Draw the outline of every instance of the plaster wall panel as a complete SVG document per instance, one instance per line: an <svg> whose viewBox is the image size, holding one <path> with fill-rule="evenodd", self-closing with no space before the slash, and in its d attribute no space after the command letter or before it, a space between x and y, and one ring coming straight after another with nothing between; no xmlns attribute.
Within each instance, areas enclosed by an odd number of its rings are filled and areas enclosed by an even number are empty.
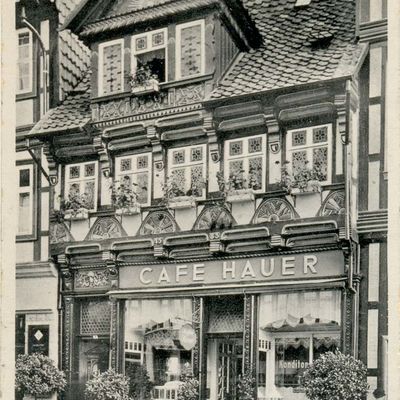
<svg viewBox="0 0 400 400"><path fill-rule="evenodd" d="M101 175L101 179L100 183L101 187L101 205L111 205L111 191L110 187L112 183L112 179L110 178L106 178L102 173Z"/></svg>
<svg viewBox="0 0 400 400"><path fill-rule="evenodd" d="M368 279L368 301L379 301L379 276L380 270L379 259L380 243L370 243L368 249L369 253L368 260L369 258Z"/></svg>
<svg viewBox="0 0 400 400"><path fill-rule="evenodd" d="M49 229L49 193L44 191L41 195L41 230L45 231Z"/></svg>
<svg viewBox="0 0 400 400"><path fill-rule="evenodd" d="M90 227L90 223L89 220L79 220L75 221L72 221L70 227L70 231L72 235L76 241L80 241L84 240L89 231Z"/></svg>
<svg viewBox="0 0 400 400"><path fill-rule="evenodd" d="M154 199L159 199L163 197L163 192L162 188L164 183L164 179L165 173L166 173L165 168L161 171L157 171L153 162L153 171L154 169L153 180L154 184L153 185L153 195Z"/></svg>
<svg viewBox="0 0 400 400"><path fill-rule="evenodd" d="M16 245L16 261L17 263L21 263L28 262L33 260L34 248L34 243L30 241L28 242L17 242Z"/></svg>
<svg viewBox="0 0 400 400"><path fill-rule="evenodd" d="M33 111L34 107L32 98L27 100L17 101L16 104L17 126L21 126L33 124L34 122L34 115Z"/></svg>
<svg viewBox="0 0 400 400"><path fill-rule="evenodd" d="M370 57L369 74L370 72L369 85L369 97L376 97L381 95L382 69L382 47L372 47L369 53Z"/></svg>
<svg viewBox="0 0 400 400"><path fill-rule="evenodd" d="M55 310L57 309L57 277L44 277L39 275L37 278L16 278L16 292L19 294L16 297L16 310L40 310L52 308ZM35 266L32 266L32 273L34 273Z"/></svg>
<svg viewBox="0 0 400 400"><path fill-rule="evenodd" d="M191 229L193 226L196 219L196 208L182 208L184 209L179 209L175 210L175 219L178 225L182 231L186 231Z"/></svg>
<svg viewBox="0 0 400 400"><path fill-rule="evenodd" d="M375 309L371 309L373 310L368 310L368 341L367 339L368 344L367 367L370 368L377 368L378 364L378 320L379 314L378 316L379 311Z"/></svg>
<svg viewBox="0 0 400 400"><path fill-rule="evenodd" d="M220 162L213 162L211 158L211 155L209 155L208 174L208 191L211 192L215 192L219 191L218 183L217 178L217 173L219 172L220 168Z"/></svg>
<svg viewBox="0 0 400 400"><path fill-rule="evenodd" d="M381 107L379 104L369 105L369 154L376 154L380 152L381 134Z"/></svg>
<svg viewBox="0 0 400 400"><path fill-rule="evenodd" d="M247 201L245 202L233 203L232 205L232 209L231 211L234 218L240 226L241 223L242 224L248 224L251 220L252 216L254 215L255 209L255 202L251 201Z"/></svg>
<svg viewBox="0 0 400 400"><path fill-rule="evenodd" d="M137 234L139 229L142 222L142 218L140 213L136 215L128 216L126 215L122 216L122 224L123 228L129 237L130 236L134 236ZM145 218L144 214L143 216L143 220Z"/></svg>
<svg viewBox="0 0 400 400"><path fill-rule="evenodd" d="M31 161L32 159L28 151L18 151L20 152L16 152L16 161L21 161L26 160Z"/></svg>
<svg viewBox="0 0 400 400"><path fill-rule="evenodd" d="M336 134L336 148L335 161L335 165L336 175L342 175L343 173L343 146L340 134Z"/></svg>
<svg viewBox="0 0 400 400"><path fill-rule="evenodd" d="M41 261L47 261L49 258L49 237L47 236L42 236L41 239L41 249L40 247L41 253L41 258L40 256Z"/></svg>
<svg viewBox="0 0 400 400"><path fill-rule="evenodd" d="M380 171L380 161L374 161L369 163L368 180L368 210L375 210L379 209L379 199L380 195L379 184L380 179L379 175Z"/></svg>

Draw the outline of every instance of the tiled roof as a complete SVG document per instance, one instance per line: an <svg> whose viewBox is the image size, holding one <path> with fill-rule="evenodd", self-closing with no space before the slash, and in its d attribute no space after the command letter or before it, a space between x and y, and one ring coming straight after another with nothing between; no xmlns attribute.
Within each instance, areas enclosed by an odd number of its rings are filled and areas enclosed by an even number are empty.
<svg viewBox="0 0 400 400"><path fill-rule="evenodd" d="M32 129L28 136L40 136L49 133L63 133L83 129L89 122L91 118L90 99L90 72L87 72L81 82L76 86L74 90L70 91L62 104L48 111L36 125Z"/></svg>
<svg viewBox="0 0 400 400"><path fill-rule="evenodd" d="M128 13L139 10L144 9L151 8L162 4L170 2L174 0L118 0L107 14L107 16L113 16Z"/></svg>
<svg viewBox="0 0 400 400"><path fill-rule="evenodd" d="M312 0L310 5L299 8L295 7L296 0L244 0L245 5L265 40L259 49L244 54L237 62L211 95L211 99L215 99L240 95L303 84L347 76L351 75L360 58L363 47L355 43L355 0Z"/></svg>

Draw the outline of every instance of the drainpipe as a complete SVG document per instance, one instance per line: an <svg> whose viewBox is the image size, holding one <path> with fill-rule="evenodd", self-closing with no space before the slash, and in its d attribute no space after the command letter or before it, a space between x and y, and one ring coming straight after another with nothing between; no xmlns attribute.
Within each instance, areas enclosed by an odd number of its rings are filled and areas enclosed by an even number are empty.
<svg viewBox="0 0 400 400"><path fill-rule="evenodd" d="M32 24L27 20L26 15L25 9L26 8L22 7L21 18L22 23L28 28L37 39L41 49L42 62L42 66L43 70L42 69L43 92L43 114L47 113L48 108L47 106L48 80L47 59L46 48L40 34Z"/></svg>

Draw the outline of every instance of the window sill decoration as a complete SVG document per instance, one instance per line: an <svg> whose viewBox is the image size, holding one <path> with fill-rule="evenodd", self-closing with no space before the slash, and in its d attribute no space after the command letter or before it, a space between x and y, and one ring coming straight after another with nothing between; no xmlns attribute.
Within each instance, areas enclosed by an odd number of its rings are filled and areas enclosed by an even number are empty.
<svg viewBox="0 0 400 400"><path fill-rule="evenodd" d="M248 183L244 176L244 172L245 171L241 170L236 173L232 173L229 177L228 181L225 181L222 172L217 172L217 177L218 185L220 190L224 195L226 202L233 203L249 201L254 201L254 194L255 190L261 189L261 186L257 179L256 172L254 171L250 171L249 176Z"/></svg>
<svg viewBox="0 0 400 400"><path fill-rule="evenodd" d="M130 176L125 176L120 181L116 181L112 183L110 187L111 193L111 199L114 206L116 215L135 215L140 213L141 209L140 203L138 202L139 196L138 190L142 190L146 191L148 189L145 187L139 188L136 183L131 183Z"/></svg>
<svg viewBox="0 0 400 400"><path fill-rule="evenodd" d="M65 211L64 218L66 220L72 220L76 221L81 220L87 220L89 217L89 213L88 209L84 208L79 208L81 209L74 210L70 209Z"/></svg>
<svg viewBox="0 0 400 400"><path fill-rule="evenodd" d="M57 220L62 216L64 220L85 220L89 218L89 209L93 208L93 205L91 201L89 196L85 193L81 194L77 193L74 194L70 193L67 200L63 199L61 200L60 209L57 213Z"/></svg>
<svg viewBox="0 0 400 400"><path fill-rule="evenodd" d="M175 209L193 208L196 206L196 202L194 197L192 196L178 196L168 200L168 208Z"/></svg>
<svg viewBox="0 0 400 400"><path fill-rule="evenodd" d="M129 77L129 82L131 86L131 90L132 94L138 95L142 95L154 93L159 93L159 83L158 79L154 76L149 68L145 66L139 66L135 74Z"/></svg>
<svg viewBox="0 0 400 400"><path fill-rule="evenodd" d="M129 216L140 214L141 210L140 205L138 204L137 204L129 206L115 209L115 214L119 216L120 216L124 215Z"/></svg>
<svg viewBox="0 0 400 400"><path fill-rule="evenodd" d="M254 199L254 190L252 189L239 189L235 190L229 190L226 196L226 201L230 203L235 203L249 201L253 201Z"/></svg>
<svg viewBox="0 0 400 400"><path fill-rule="evenodd" d="M195 208L196 204L196 198L202 198L203 192L205 186L205 182L200 181L195 184L193 184L191 188L185 192L175 179L167 179L167 183L162 186L163 194L163 199L162 203L171 209Z"/></svg>
<svg viewBox="0 0 400 400"><path fill-rule="evenodd" d="M287 164L290 162L286 161L284 166L281 169L281 177L280 186L289 194L293 196L299 196L307 194L319 193L323 190L320 183L327 180L327 174L323 167L318 165L315 165L311 168L307 166L307 162L301 167L296 169L296 173L292 174L288 169Z"/></svg>

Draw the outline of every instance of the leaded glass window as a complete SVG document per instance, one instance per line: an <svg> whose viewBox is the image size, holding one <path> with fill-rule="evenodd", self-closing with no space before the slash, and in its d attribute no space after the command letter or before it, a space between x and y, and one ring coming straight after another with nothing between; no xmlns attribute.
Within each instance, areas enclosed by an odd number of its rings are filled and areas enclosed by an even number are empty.
<svg viewBox="0 0 400 400"><path fill-rule="evenodd" d="M123 67L124 63L123 58L123 40L119 40L101 44L99 48L100 57L99 74L100 79L99 92L102 95L110 94L122 91L123 87Z"/></svg>
<svg viewBox="0 0 400 400"><path fill-rule="evenodd" d="M179 25L178 24L177 29L177 79L200 75L204 73L204 21L201 20Z"/></svg>
<svg viewBox="0 0 400 400"><path fill-rule="evenodd" d="M225 167L225 180L230 182L235 181L233 187L237 189L245 189L250 188L254 190L263 190L265 186L265 168L266 162L265 158L266 146L266 139L264 134L255 136L238 139L228 140L225 144L225 157L227 169Z"/></svg>
<svg viewBox="0 0 400 400"><path fill-rule="evenodd" d="M116 165L116 181L119 182L130 185L133 192L137 194L137 202L142 205L150 205L151 199L150 200L151 186L151 153L144 153L135 155L116 157L115 161Z"/></svg>
<svg viewBox="0 0 400 400"><path fill-rule="evenodd" d="M322 182L329 183L331 179L332 161L332 129L331 125L321 125L299 130L289 130L287 133L287 153L286 158L288 162L288 170L295 175L305 168L310 169L317 169Z"/></svg>
<svg viewBox="0 0 400 400"><path fill-rule="evenodd" d="M92 161L84 163L66 165L66 183L64 196L67 200L68 197L79 196L79 199L91 210L96 210L97 188L97 162Z"/></svg>
<svg viewBox="0 0 400 400"><path fill-rule="evenodd" d="M189 195L197 197L204 197L205 191L206 164L205 163L205 145L196 145L198 146L187 147L169 150L169 175L178 188L181 196Z"/></svg>

